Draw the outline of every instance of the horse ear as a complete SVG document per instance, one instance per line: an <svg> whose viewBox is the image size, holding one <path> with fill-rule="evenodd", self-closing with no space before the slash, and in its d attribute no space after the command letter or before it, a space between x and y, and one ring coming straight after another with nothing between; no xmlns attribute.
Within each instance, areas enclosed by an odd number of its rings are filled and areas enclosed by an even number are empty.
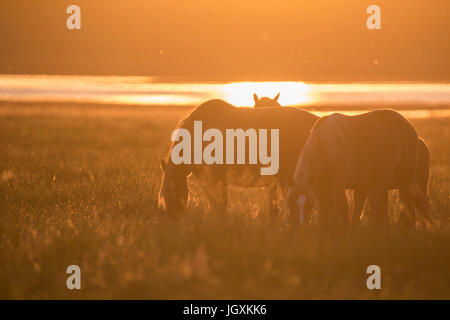
<svg viewBox="0 0 450 320"><path fill-rule="evenodd" d="M158 159L160 160L160 167L163 172L164 172L166 167L166 163L162 158Z"/></svg>
<svg viewBox="0 0 450 320"><path fill-rule="evenodd" d="M280 93L278 93L274 98L273 100L277 102L280 96Z"/></svg>
<svg viewBox="0 0 450 320"><path fill-rule="evenodd" d="M257 103L258 103L259 99L256 93L254 93L253 98L254 98L254 102Z"/></svg>

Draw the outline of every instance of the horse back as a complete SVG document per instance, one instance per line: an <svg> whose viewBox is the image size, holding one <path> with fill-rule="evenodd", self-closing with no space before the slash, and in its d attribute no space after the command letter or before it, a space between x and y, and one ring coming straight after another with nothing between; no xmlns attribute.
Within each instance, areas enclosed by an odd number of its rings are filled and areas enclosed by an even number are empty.
<svg viewBox="0 0 450 320"><path fill-rule="evenodd" d="M384 180L389 181L393 176L397 176L401 180L406 180L416 176L416 170L418 154L417 151L418 137L415 129L409 121L396 111L388 109L383 110L378 110L355 116L350 117L348 133L351 148L350 152L352 161L349 161L350 167L348 171L353 173L353 179L358 180L365 176L368 181Z"/></svg>
<svg viewBox="0 0 450 320"><path fill-rule="evenodd" d="M318 117L302 109L293 107L277 107L255 108L235 107L221 100L210 100L197 107L187 118L180 122L179 126L192 131L194 121L202 121L202 131L212 128L220 129L224 134L226 129L253 129L258 130L267 129L270 137L270 130L279 129L279 171L275 176L282 184L287 182L292 176L299 155L305 143L311 129ZM203 165L191 166L192 171L200 176L207 172L209 176L218 179L226 180L235 185L249 184L253 185L266 184L266 179L260 179L260 164L256 165ZM247 177L244 179L237 179L237 177Z"/></svg>

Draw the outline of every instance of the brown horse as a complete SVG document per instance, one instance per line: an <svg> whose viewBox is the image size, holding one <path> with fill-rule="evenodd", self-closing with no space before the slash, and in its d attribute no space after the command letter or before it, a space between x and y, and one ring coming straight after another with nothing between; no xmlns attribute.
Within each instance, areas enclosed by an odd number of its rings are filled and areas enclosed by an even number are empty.
<svg viewBox="0 0 450 320"><path fill-rule="evenodd" d="M235 107L221 100L210 100L197 107L187 118L181 121L178 127L193 132L194 121L202 120L203 129L216 128L223 132L228 128L257 129L279 129L279 170L274 176L260 176L261 164L241 164L237 165L217 164L208 165L202 164L181 164L177 165L173 163L170 155L175 143L172 143L166 160L161 160L162 180L158 200L158 206L170 215L177 215L185 206L188 196L187 176L192 173L197 177L207 196L218 210L225 210L227 205L227 189L228 185L247 187L268 187L270 191L270 211L273 213L277 211L276 202L276 184L278 183L285 192L287 192L289 182L294 172L297 160L313 125L318 117L301 109L292 107L242 108Z"/></svg>
<svg viewBox="0 0 450 320"><path fill-rule="evenodd" d="M418 160L417 177L419 185L424 194L427 194L430 167L430 152L428 147L423 139L419 138L418 145ZM354 225L358 225L361 223L363 211L367 200L367 192L364 190L354 190L354 204L351 216L351 223ZM414 207L405 195L402 193L400 195L407 207L410 213L409 217L405 215L405 211L402 211L401 220L403 224L415 225L416 218L415 217L415 211ZM258 98L256 92L254 95L255 106L253 107L282 106L278 103L279 93L273 99L266 97ZM390 189L398 189L399 183L396 180L390 187Z"/></svg>
<svg viewBox="0 0 450 320"><path fill-rule="evenodd" d="M398 113L393 110L378 110L354 116L347 116L336 113L322 118L316 122L300 157L293 177L294 183L288 194L287 199L291 215L295 216L299 213L301 218L308 218L309 210L314 203L318 203L320 220L326 224L331 218L344 224L348 224L347 200L344 189L354 189L358 195L359 202L367 196L374 216L378 223L386 223L388 219L388 190L397 186L402 199L410 208L415 207L429 221L429 212L430 206L427 198L425 185L420 186L419 171L428 169L429 165L428 148L419 148L420 141L412 124ZM420 150L426 159L421 159ZM428 172L423 182L428 179Z"/></svg>

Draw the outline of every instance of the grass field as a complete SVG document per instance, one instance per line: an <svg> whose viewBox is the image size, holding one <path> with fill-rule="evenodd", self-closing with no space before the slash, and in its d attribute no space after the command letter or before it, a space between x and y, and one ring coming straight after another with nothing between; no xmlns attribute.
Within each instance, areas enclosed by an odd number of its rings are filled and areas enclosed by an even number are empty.
<svg viewBox="0 0 450 320"><path fill-rule="evenodd" d="M450 172L450 118L412 119L420 135L429 143L432 153L432 174L429 191L436 228L432 231L401 230L396 224L383 232L365 229L346 234L326 234L315 226L296 232L288 228L282 215L276 222L261 215L254 217L247 213L256 205L248 201L248 195L256 191L238 192L228 215L222 216L202 209L193 210L176 224L157 213L157 193L160 182L159 158L167 153L170 134L178 121L191 110L184 108L96 106L92 105L1 104L0 109L0 298L50 298L61 299L98 298L201 299L219 298L242 299L375 298L379 299L420 298L450 298L450 232L448 227L450 218L449 180ZM69 291L66 287L66 267L72 264L80 265L82 274L82 290ZM372 264L381 266L382 290L369 291L366 287L366 267ZM394 195L391 201L393 218L400 207Z"/></svg>

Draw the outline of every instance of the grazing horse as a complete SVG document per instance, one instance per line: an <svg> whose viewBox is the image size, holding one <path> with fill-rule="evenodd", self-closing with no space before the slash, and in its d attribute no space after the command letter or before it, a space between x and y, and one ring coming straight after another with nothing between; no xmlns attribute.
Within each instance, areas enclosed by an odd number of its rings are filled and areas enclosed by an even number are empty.
<svg viewBox="0 0 450 320"><path fill-rule="evenodd" d="M430 166L430 152L428 147L423 139L419 138L418 145L418 160L417 175L418 183L423 193L427 195ZM367 192L364 190L354 190L354 204L351 216L351 222L354 226L361 224L363 210L367 199ZM410 217L406 217L403 210L401 218L403 223L414 225L416 220L414 207L405 195L402 193L400 196L410 212ZM259 98L255 92L254 94L255 108L259 107L276 106L282 107L278 102L278 100L280 93L272 99L265 97ZM390 188L391 189L398 189L399 185L398 181L394 181ZM274 185L275 189L270 191L272 195L276 195L276 185ZM272 197L271 197L273 199L277 199Z"/></svg>
<svg viewBox="0 0 450 320"><path fill-rule="evenodd" d="M280 94L279 92L273 99L266 97L259 98L257 94L255 92L253 96L255 104L254 106L255 108L264 107L274 107L276 106L281 107L281 106L278 102L278 101Z"/></svg>
<svg viewBox="0 0 450 320"><path fill-rule="evenodd" d="M170 155L175 142L172 143L166 160L160 160L161 169L163 170L162 179L158 200L158 206L170 215L177 215L185 206L188 196L188 190L187 177L192 173L197 177L207 196L217 209L225 211L227 204L227 186L232 185L244 187L269 187L270 193L270 212L274 214L277 210L276 203L276 183L287 193L288 185L292 178L298 158L313 125L318 117L304 110L292 107L238 108L221 100L210 100L197 107L188 117L180 122L178 127L193 132L194 121L201 120L205 131L209 128L216 128L223 132L227 129L238 128L245 130L250 128L259 129L279 129L279 172L272 176L260 176L261 164L213 164L209 165L201 164L173 164Z"/></svg>
<svg viewBox="0 0 450 320"><path fill-rule="evenodd" d="M300 219L307 219L313 203L319 203L319 220L325 224L331 219L343 224L348 224L348 210L345 189L352 189L361 194L358 199L365 199L366 194L376 223L388 223L388 190L393 187L397 187L403 201L409 206L413 206L430 222L428 215L430 207L424 188L419 185L418 168L429 165L419 163L419 139L415 130L411 123L394 110L378 110L354 116L348 116L337 113L321 118L315 124L299 158L293 178L293 185L288 193L287 198L291 216L300 215Z"/></svg>
<svg viewBox="0 0 450 320"><path fill-rule="evenodd" d="M253 95L254 101L255 103L254 108L269 107L281 107L281 106L278 102L279 96L280 98L280 93L277 94L274 98L264 97L259 98L257 94L255 92ZM269 192L270 210L273 214L276 209L277 195L277 184L272 184L270 187Z"/></svg>

